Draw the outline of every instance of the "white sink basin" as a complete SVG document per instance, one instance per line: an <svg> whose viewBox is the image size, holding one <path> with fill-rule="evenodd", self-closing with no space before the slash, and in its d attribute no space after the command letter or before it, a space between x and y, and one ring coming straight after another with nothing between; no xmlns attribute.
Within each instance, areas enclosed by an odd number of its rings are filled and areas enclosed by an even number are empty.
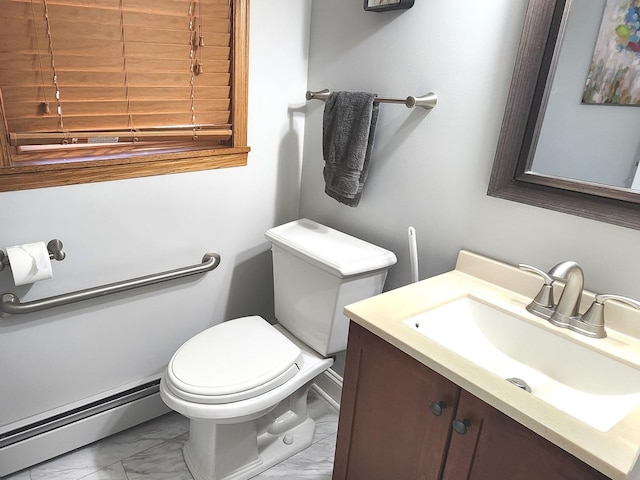
<svg viewBox="0 0 640 480"><path fill-rule="evenodd" d="M640 371L628 365L571 341L471 297L464 297L406 320L402 323L503 379L516 377L525 381L531 389L531 394L585 423L601 431L607 431L627 415L640 401Z"/></svg>

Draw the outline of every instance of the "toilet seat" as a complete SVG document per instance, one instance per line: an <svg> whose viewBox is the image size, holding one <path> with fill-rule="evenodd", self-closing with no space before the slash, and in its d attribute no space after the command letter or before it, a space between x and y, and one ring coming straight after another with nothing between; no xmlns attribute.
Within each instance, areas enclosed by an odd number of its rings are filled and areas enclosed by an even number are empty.
<svg viewBox="0 0 640 480"><path fill-rule="evenodd" d="M179 398L196 403L211 404L235 402L255 397L271 390L285 383L297 374L302 367L302 353L299 347L262 318L258 316L250 316L224 322L197 334L180 347L171 360L167 369L166 381L168 389Z"/></svg>

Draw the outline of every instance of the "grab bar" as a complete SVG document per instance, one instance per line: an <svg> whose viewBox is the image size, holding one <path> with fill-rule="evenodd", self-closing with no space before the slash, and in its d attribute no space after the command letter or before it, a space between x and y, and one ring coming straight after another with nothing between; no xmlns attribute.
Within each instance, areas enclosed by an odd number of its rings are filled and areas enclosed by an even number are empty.
<svg viewBox="0 0 640 480"><path fill-rule="evenodd" d="M429 110L433 109L437 104L438 97L433 91L419 97L409 96L404 99L377 97L375 98L374 103L389 103L404 104L407 108L412 108L419 106ZM318 91L307 91L305 97L308 100L317 100L326 101L331 93L330 89L325 89Z"/></svg>
<svg viewBox="0 0 640 480"><path fill-rule="evenodd" d="M220 254L208 252L203 257L202 263L159 273L104 285L24 303L14 294L10 293L3 294L0 300L0 317L6 317L13 314L24 314L34 312L91 299L128 290L188 276L207 272L216 268L220 262Z"/></svg>

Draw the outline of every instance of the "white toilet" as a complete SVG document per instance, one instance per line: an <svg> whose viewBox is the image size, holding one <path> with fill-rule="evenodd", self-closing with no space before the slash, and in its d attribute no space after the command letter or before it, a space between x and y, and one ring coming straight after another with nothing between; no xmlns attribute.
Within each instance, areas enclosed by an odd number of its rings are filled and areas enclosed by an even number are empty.
<svg viewBox="0 0 640 480"><path fill-rule="evenodd" d="M200 333L183 344L170 361L160 386L161 397L170 408L190 418L190 436L184 447L184 458L195 480L238 480L250 478L309 446L315 430L315 423L307 414L307 392L317 376L333 364L331 355L346 349L349 320L341 313L345 305L382 292L388 268L397 261L392 252L306 219L302 219L269 230L266 235L272 244L274 278L275 312L279 324L273 326L257 315L223 322Z"/></svg>

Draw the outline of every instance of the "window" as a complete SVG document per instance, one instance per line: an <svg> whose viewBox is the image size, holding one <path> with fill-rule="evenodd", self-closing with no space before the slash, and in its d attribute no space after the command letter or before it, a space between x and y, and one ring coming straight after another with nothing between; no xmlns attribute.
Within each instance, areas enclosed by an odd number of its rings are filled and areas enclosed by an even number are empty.
<svg viewBox="0 0 640 480"><path fill-rule="evenodd" d="M24 189L244 165L249 149L246 144L248 36L248 0L0 0L0 137L0 191Z"/></svg>

